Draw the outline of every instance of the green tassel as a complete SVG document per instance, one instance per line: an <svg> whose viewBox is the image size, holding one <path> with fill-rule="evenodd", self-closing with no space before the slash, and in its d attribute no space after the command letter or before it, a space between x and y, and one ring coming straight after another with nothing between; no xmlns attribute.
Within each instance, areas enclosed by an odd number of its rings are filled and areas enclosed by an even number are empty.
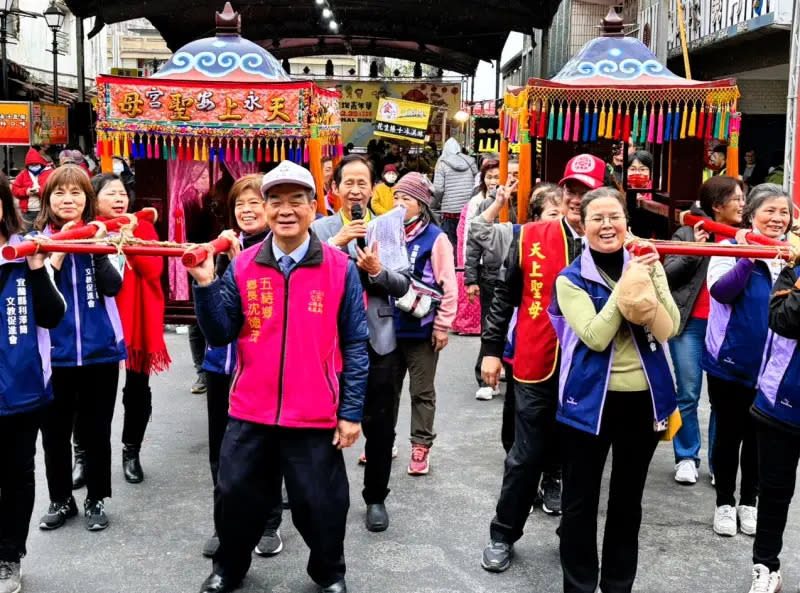
<svg viewBox="0 0 800 593"><path fill-rule="evenodd" d="M635 139L639 133L639 116L638 105L634 107L634 111L633 126L631 134L631 137Z"/></svg>
<svg viewBox="0 0 800 593"><path fill-rule="evenodd" d="M549 114L548 128L547 139L549 140L553 140L554 131L555 115L554 108L551 106Z"/></svg>

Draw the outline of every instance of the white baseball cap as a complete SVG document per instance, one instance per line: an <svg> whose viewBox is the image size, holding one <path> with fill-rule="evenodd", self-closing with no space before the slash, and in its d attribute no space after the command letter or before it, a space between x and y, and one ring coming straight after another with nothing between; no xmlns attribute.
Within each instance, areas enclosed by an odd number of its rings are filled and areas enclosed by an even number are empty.
<svg viewBox="0 0 800 593"><path fill-rule="evenodd" d="M265 198L268 190L275 186L283 184L291 184L301 186L309 190L312 200L315 196L316 188L315 180L309 170L291 161L284 160L275 168L264 176L261 187L261 193Z"/></svg>

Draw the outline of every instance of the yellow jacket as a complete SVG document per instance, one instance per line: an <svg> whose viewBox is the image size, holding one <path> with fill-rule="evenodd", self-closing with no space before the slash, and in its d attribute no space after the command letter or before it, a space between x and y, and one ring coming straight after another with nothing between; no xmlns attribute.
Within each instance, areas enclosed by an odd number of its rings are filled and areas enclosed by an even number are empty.
<svg viewBox="0 0 800 593"><path fill-rule="evenodd" d="M379 183L375 188L371 202L371 210L377 215L381 215L391 210L394 206L394 189L388 186L384 183Z"/></svg>

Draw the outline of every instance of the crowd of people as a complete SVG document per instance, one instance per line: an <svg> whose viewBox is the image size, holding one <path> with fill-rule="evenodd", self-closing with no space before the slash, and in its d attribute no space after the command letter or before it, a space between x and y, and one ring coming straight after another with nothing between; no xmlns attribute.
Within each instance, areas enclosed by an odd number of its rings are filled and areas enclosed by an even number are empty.
<svg viewBox="0 0 800 593"><path fill-rule="evenodd" d="M423 477L431 472L437 407L436 378L439 356L453 332L481 336L475 367L476 400L492 400L506 381L500 440L506 452L502 485L479 564L490 573L507 571L533 506L558 517L564 593L630 593L636 579L644 487L658 441L673 441L676 483L691 485L698 482L702 442L697 410L705 373L712 411L707 462L717 498L708 525L719 536L754 535L751 593L781 591L780 553L800 455L800 354L800 285L795 268L778 259L629 254L630 204L618 187L615 150L610 164L588 153L573 156L559 179L542 180L533 190L523 225L517 193L519 164L512 159L502 181L499 160L488 156L479 164L451 138L431 171L412 171L380 151L323 161L324 196L308 170L288 160L236 180L227 198L229 251L190 269L199 337L206 345L196 391L206 393L215 530L201 550L213 563L200 593L224 593L237 589L250 568L252 554L271 556L283 551L280 528L286 495L293 522L309 549L308 574L323 593L346 593L345 529L350 503L348 476L342 453L364 434L364 526L371 532L386 531L399 405L406 375L411 409L407 474ZM171 365L164 339L161 257L38 253L21 260L0 260L1 317L5 328L0 369L0 593L21 592L20 571L33 510L35 441L42 432L49 504L38 525L43 531L57 530L80 513L72 490L86 485L82 516L89 531L109 528L112 460L111 426L123 364L122 472L132 485L144 481L140 452L153 407L149 377ZM21 242L32 223L34 236L121 216L133 209L124 170L94 176L70 150L55 169L33 148L13 184L0 177L0 246ZM776 184L752 185L724 175L711 175L700 187L694 213L739 228L734 239L712 236L700 224L676 230L674 240L742 245L754 234L795 244L791 198ZM390 264L368 232L375 220L400 215L407 265ZM648 189L653 156L637 150L630 155L627 177L635 188ZM600 487L610 451L613 457L601 559L597 543ZM153 225L141 220L133 233L142 240L157 239ZM317 215L317 200L324 201L326 216Z"/></svg>

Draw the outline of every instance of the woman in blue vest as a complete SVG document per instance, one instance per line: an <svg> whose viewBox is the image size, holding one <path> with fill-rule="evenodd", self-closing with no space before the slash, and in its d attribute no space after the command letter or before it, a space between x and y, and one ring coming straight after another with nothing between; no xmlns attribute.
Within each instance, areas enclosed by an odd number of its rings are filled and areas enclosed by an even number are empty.
<svg viewBox="0 0 800 593"><path fill-rule="evenodd" d="M46 267L44 255L38 254L23 260L7 261L0 256L0 326L3 334L0 338L0 485L0 591L20 591L20 560L26 553L26 543L34 502L35 489L34 466L35 447L44 406L52 400L49 329L59 324L67 307ZM20 242L23 223L16 210L8 179L0 173L0 247Z"/></svg>
<svg viewBox="0 0 800 593"><path fill-rule="evenodd" d="M781 588L780 555L790 502L795 490L798 461L800 457L800 352L797 347L800 336L800 283L797 268L786 266L776 281L769 309L769 328L771 332L768 339L765 363L759 381L757 396L751 411L755 421L759 468L758 520L753 550L752 591L773 593ZM754 187L754 192L767 185L778 195L783 194L779 185L764 184Z"/></svg>
<svg viewBox="0 0 800 593"><path fill-rule="evenodd" d="M713 448L716 500L713 529L720 536L735 536L739 530L746 535L755 535L757 527L758 460L754 422L749 412L756 395L756 386L768 333L769 300L773 284L786 263L780 259L757 259L725 257L713 257L709 264L707 278L711 301L702 365L707 374L709 396L716 415L716 434ZM792 223L792 203L776 185L772 189L759 186L749 194L743 215L744 227L730 243L746 244L746 234L750 231L775 239L784 239ZM738 507L735 496L737 475L741 467L741 474Z"/></svg>
<svg viewBox="0 0 800 593"><path fill-rule="evenodd" d="M248 174L236 181L229 192L228 201L231 231L226 231L234 246L230 253L223 253L218 256L215 265L216 275L221 279L232 260L240 251L262 242L269 233L265 200L261 193L262 174ZM227 426L231 378L236 367L236 343L232 342L226 346L208 346L202 368L206 372L209 451L209 460L213 483L216 488L221 443ZM279 530L282 516L282 506L280 503L270 510L265 531L255 550L257 555L270 556L279 553L283 546ZM205 557L212 557L220 545L216 532L205 543L202 552Z"/></svg>
<svg viewBox="0 0 800 593"><path fill-rule="evenodd" d="M409 389L412 404L411 433L412 450L408 468L409 475L426 475L429 471L429 452L435 438L434 423L436 396L434 382L439 353L448 344L448 333L456 316L458 295L452 245L444 232L436 224L430 208L432 193L430 182L421 174L413 172L404 176L395 186L395 205L401 205L406 209L405 224L406 242L413 276L430 286L438 286L444 292L440 304L425 317L419 318L395 308L395 333L404 363L396 369L395 384L401 387L406 373L411 377Z"/></svg>
<svg viewBox="0 0 800 593"><path fill-rule="evenodd" d="M114 298L122 287L122 275L106 255L57 254L50 255L57 286L67 302L67 312L61 323L51 331L54 401L49 407L42 424L43 447L50 500L49 508L38 524L42 530L52 530L63 526L66 520L77 515L78 510L72 494L71 459L71 441L73 418L76 412L86 428L81 435L81 443L86 452L86 474L87 492L84 509L87 530L101 530L109 526L103 500L111 496L111 428L119 376L119 362L126 357L122 326ZM35 224L46 236L57 230L92 221L96 218L97 200L88 176L82 168L75 165L64 165L55 170L48 180L42 196L42 210Z"/></svg>
<svg viewBox="0 0 800 593"><path fill-rule="evenodd" d="M654 253L632 259L623 246L627 230L625 200L616 189L602 188L588 192L581 202L581 215L589 248L558 276L549 312L562 348L559 401L556 418L562 425L563 487L560 551L565 593L594 593L598 585L603 593L630 593L637 569L639 527L642 515L641 502L650 462L668 419L677 407L674 385L662 343L676 332L680 314L671 296L663 269ZM613 448L613 456L601 571L598 566L597 541L597 519L601 482L608 454Z"/></svg>

